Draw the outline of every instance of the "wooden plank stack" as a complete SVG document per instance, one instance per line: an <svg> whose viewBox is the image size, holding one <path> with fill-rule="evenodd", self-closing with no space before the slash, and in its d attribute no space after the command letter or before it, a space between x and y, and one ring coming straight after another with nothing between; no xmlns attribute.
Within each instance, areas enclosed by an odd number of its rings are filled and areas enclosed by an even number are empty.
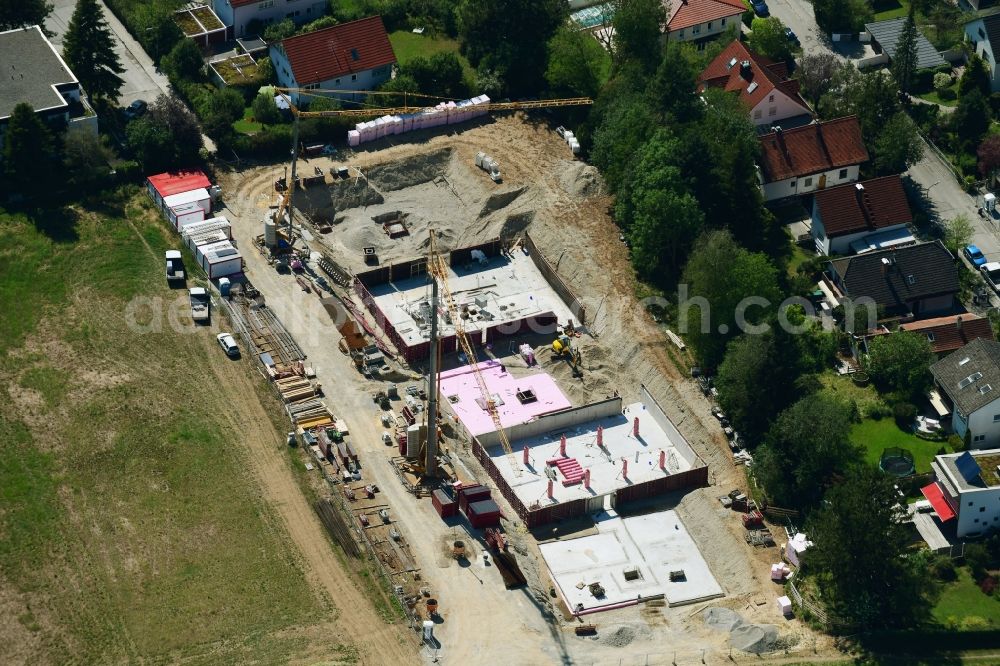
<svg viewBox="0 0 1000 666"><path fill-rule="evenodd" d="M295 402L307 399L316 395L316 389L309 380L296 376L274 380L283 401L287 403Z"/></svg>

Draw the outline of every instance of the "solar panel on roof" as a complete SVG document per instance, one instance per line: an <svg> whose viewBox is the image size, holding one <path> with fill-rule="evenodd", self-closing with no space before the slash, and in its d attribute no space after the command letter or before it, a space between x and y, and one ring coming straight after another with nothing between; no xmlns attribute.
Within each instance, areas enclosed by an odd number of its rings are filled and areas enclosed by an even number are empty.
<svg viewBox="0 0 1000 666"><path fill-rule="evenodd" d="M968 483L973 483L980 477L981 471L980 467L973 457L970 452L966 451L955 460L956 467L963 477Z"/></svg>

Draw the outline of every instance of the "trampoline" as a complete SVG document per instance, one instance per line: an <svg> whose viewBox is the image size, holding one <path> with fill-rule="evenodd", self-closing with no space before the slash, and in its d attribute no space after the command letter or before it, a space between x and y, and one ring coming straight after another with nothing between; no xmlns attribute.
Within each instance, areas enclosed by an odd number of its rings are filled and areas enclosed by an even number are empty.
<svg viewBox="0 0 1000 666"><path fill-rule="evenodd" d="M883 450L879 464L880 469L884 472L897 478L906 477L915 474L915 468L913 456L911 452L905 449L897 447L891 447Z"/></svg>

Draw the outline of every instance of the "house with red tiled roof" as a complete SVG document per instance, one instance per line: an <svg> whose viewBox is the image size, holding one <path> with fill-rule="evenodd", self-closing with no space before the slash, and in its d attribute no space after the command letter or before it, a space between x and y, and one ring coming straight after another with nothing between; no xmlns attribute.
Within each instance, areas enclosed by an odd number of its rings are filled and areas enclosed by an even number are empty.
<svg viewBox="0 0 1000 666"><path fill-rule="evenodd" d="M829 121L817 123L787 130L775 125L773 131L760 137L761 155L758 173L765 202L814 192L829 187L858 181L860 165L870 158L863 142L859 123L855 115Z"/></svg>
<svg viewBox="0 0 1000 666"><path fill-rule="evenodd" d="M925 336L931 344L932 351L940 358L956 350L977 339L995 340L993 329L988 319L969 313L960 314L900 324L899 330L915 332Z"/></svg>
<svg viewBox="0 0 1000 666"><path fill-rule="evenodd" d="M252 36L269 24L282 21L287 18L298 24L316 20L325 14L327 6L326 0L213 0L212 4L214 12L227 27L227 37L231 39Z"/></svg>
<svg viewBox="0 0 1000 666"><path fill-rule="evenodd" d="M392 67L397 61L380 16L373 16L294 36L270 46L270 55L280 87L353 91L372 90L390 78ZM360 96L348 92L333 96L343 99L355 99ZM292 93L293 102L298 106L308 103L308 99L299 100L300 95Z"/></svg>
<svg viewBox="0 0 1000 666"><path fill-rule="evenodd" d="M852 254L859 243L869 236L886 236L899 231L901 241L910 243L914 241L907 229L913 218L899 174L817 191L814 197L812 217L812 234L818 254L825 255ZM873 249L884 249L887 244L873 244Z"/></svg>
<svg viewBox="0 0 1000 666"><path fill-rule="evenodd" d="M735 25L737 32L740 28L741 16L746 9L741 0L662 0L668 17L664 32L668 40L700 42L717 36Z"/></svg>
<svg viewBox="0 0 1000 666"><path fill-rule="evenodd" d="M738 39L724 49L701 73L699 79L699 91L712 87L720 88L738 95L749 111L753 124L757 126L765 126L780 123L795 126L811 121L812 113L808 105L799 93L799 82L789 78L786 63L775 62L751 51Z"/></svg>

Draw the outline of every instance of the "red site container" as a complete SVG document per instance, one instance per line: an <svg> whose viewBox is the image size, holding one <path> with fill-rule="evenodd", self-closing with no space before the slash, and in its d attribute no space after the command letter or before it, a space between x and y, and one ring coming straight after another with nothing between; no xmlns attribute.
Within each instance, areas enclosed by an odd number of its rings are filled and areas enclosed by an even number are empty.
<svg viewBox="0 0 1000 666"><path fill-rule="evenodd" d="M462 512L468 516L469 508L469 504L491 498L490 488L478 484L474 486L467 486L460 489L458 493L459 497L459 507Z"/></svg>
<svg viewBox="0 0 1000 666"><path fill-rule="evenodd" d="M481 528L497 526L500 524L501 510L494 500L489 499L471 503L466 514L471 524L475 528Z"/></svg>
<svg viewBox="0 0 1000 666"><path fill-rule="evenodd" d="M455 500L442 490L438 489L432 492L432 503L439 516L443 518L454 516L458 513L458 505Z"/></svg>

